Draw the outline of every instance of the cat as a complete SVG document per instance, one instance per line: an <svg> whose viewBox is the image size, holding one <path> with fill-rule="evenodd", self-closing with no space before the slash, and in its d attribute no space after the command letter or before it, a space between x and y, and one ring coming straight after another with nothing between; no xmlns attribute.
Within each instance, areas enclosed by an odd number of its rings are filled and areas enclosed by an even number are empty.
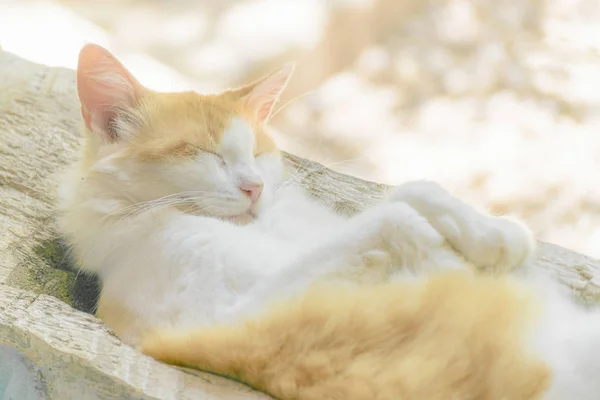
<svg viewBox="0 0 600 400"><path fill-rule="evenodd" d="M597 398L594 379L584 379L600 369L589 350L596 343L597 319L580 309L556 285L542 284L543 279L505 276L530 264L535 244L526 226L514 220L480 213L431 181L408 182L391 190L382 202L352 217L341 216L308 195L285 171L282 156L265 125L294 68L292 63L252 83L216 94L160 93L145 88L113 55L99 45L87 44L78 55L77 86L83 121L84 144L79 162L66 173L59 194L59 228L82 270L97 274L103 283L96 314L125 342L159 359L233 377L282 399L361 398L558 399L566 394L581 399ZM363 344L360 358L350 347ZM339 379L320 378L331 370Z"/></svg>

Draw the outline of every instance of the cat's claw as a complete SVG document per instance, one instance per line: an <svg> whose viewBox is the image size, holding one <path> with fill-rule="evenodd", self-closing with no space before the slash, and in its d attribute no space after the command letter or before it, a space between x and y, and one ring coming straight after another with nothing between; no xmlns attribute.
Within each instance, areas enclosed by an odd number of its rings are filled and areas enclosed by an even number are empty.
<svg viewBox="0 0 600 400"><path fill-rule="evenodd" d="M387 201L407 203L429 221L431 225L437 229L456 250L477 267L495 273L503 273L508 272L526 263L532 256L535 244L531 234L527 227L518 221L503 217L490 216L477 211L450 194L437 183L428 181L416 181L401 185L391 190Z"/></svg>

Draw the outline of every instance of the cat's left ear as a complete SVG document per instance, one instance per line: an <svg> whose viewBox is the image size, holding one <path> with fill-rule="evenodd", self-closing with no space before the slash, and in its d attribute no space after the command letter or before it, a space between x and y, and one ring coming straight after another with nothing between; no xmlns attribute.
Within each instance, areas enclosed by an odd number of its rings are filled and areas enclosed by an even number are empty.
<svg viewBox="0 0 600 400"><path fill-rule="evenodd" d="M104 143L113 143L121 139L121 132L117 132L115 121L119 115L125 114L128 110L134 108L142 97L146 90L133 76L114 55L99 45L91 44L86 44L80 51L77 70L77 90L81 105L82 116L85 124L89 130L100 137Z"/></svg>
<svg viewBox="0 0 600 400"><path fill-rule="evenodd" d="M241 95L241 99L255 114L259 123L265 124L269 119L272 113L274 106L277 102L281 94L287 85L295 69L295 63L290 62L283 65L280 69L257 81L234 91L234 93Z"/></svg>

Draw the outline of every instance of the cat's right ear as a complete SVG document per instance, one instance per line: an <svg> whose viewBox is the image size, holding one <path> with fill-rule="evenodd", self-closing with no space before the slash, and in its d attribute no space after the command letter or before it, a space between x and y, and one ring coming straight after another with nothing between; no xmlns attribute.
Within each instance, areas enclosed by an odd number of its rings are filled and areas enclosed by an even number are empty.
<svg viewBox="0 0 600 400"><path fill-rule="evenodd" d="M80 51L77 70L77 90L81 105L82 116L86 126L93 133L99 135L104 143L111 143L120 139L114 123L117 116L131 108L138 102L145 89L119 61L107 50L100 46L93 44L86 44Z"/></svg>

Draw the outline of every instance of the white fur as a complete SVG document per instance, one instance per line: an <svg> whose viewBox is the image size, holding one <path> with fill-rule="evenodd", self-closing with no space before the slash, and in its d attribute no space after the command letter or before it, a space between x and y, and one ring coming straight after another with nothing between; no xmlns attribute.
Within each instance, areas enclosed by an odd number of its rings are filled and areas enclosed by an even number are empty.
<svg viewBox="0 0 600 400"><path fill-rule="evenodd" d="M550 388L544 395L543 400L562 400L567 399L590 400L600 398L600 381L596 378L600 372L600 315L598 310L585 308L577 302L572 292L544 271L531 269L518 278L525 288L536 295L542 312L529 333L528 348L533 354L540 355L550 368L553 374Z"/></svg>
<svg viewBox="0 0 600 400"><path fill-rule="evenodd" d="M532 254L533 242L526 228L516 222L479 213L432 182L414 182L399 186L390 193L386 201L351 218L341 216L310 198L292 179L284 180L283 167L278 155L268 154L253 158L251 129L240 120L234 120L225 135L218 156L205 154L192 161L170 166L139 163L118 157L121 148L117 145L101 148L92 167L73 170L61 189L61 228L83 267L98 274L103 282L103 296L125 306L131 313L152 328L195 327L244 317L259 310L276 297L289 296L317 280L332 279L357 284L418 276L437 269L473 267L498 272L505 272L526 263ZM520 280L533 288L545 302L546 311L531 335L531 350L540 352L556 374L546 399L597 399L600 389L595 377L599 371L600 323L596 315L582 310L558 288L536 277L527 277ZM240 179L261 179L265 185L255 220L244 214L251 205L238 188ZM135 331L120 333L124 341L135 345L139 338Z"/></svg>

